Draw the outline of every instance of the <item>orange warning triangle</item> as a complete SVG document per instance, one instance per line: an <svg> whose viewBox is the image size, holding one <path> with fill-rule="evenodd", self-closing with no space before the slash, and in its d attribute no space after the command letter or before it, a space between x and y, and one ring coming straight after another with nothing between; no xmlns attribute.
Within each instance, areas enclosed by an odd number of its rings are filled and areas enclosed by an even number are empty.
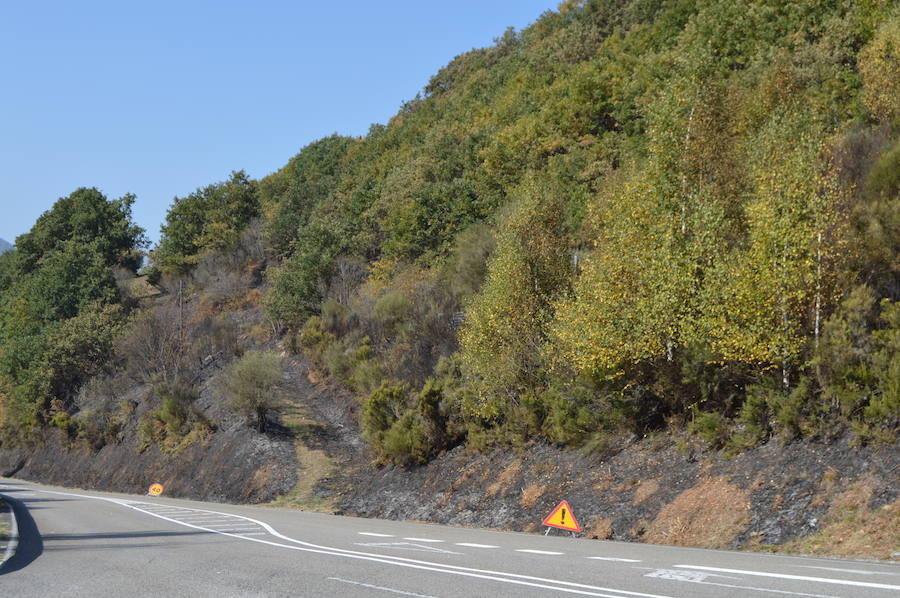
<svg viewBox="0 0 900 598"><path fill-rule="evenodd" d="M542 525L553 527L560 529L576 532L581 532L582 530L575 517L570 506L567 501L563 500L543 521Z"/></svg>

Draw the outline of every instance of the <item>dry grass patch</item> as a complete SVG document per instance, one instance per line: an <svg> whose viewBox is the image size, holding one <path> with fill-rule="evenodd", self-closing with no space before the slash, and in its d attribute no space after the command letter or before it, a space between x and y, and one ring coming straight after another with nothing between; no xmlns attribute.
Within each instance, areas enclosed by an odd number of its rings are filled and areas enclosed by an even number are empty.
<svg viewBox="0 0 900 598"><path fill-rule="evenodd" d="M751 505L749 493L734 485L723 478L712 478L700 482L693 487L683 492L671 503L663 507L655 519L647 528L644 538L647 542L664 544L710 548L724 547L749 525Z"/></svg>
<svg viewBox="0 0 900 598"><path fill-rule="evenodd" d="M652 480L644 480L640 482L635 490L632 500L632 505L637 506L646 500L659 489L660 483L658 479Z"/></svg>
<svg viewBox="0 0 900 598"><path fill-rule="evenodd" d="M873 486L870 480L860 480L835 497L827 515L823 520L817 533L791 542L784 546L786 551L808 554L855 558L870 558L889 559L900 550L900 499L871 511L867 505L873 493Z"/></svg>
<svg viewBox="0 0 900 598"><path fill-rule="evenodd" d="M819 533L791 542L785 546L785 550L791 552L839 557L891 559L894 554L900 550L900 501L896 501L873 511L866 508L848 508L833 510Z"/></svg>
<svg viewBox="0 0 900 598"><path fill-rule="evenodd" d="M612 525L614 521L610 518L604 518L598 516L591 520L587 527L587 537L593 539L607 540L611 538L613 534L613 530Z"/></svg>
<svg viewBox="0 0 900 598"><path fill-rule="evenodd" d="M602 492L610 488L614 480L613 476L603 476L596 480L593 486L594 492Z"/></svg>
<svg viewBox="0 0 900 598"><path fill-rule="evenodd" d="M520 501L520 505L524 508L530 509L534 507L537 501L545 492L547 486L535 483L529 483L522 491Z"/></svg>
<svg viewBox="0 0 900 598"><path fill-rule="evenodd" d="M521 470L522 466L521 460L517 459L505 468L497 477L496 481L487 487L486 494L490 498L507 492Z"/></svg>

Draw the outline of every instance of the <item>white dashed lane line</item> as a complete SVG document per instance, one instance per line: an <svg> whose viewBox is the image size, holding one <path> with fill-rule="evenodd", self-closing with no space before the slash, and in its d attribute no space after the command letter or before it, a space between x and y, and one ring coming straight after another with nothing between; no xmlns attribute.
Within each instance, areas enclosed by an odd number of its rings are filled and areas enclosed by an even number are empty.
<svg viewBox="0 0 900 598"><path fill-rule="evenodd" d="M642 560L624 558L608 557L592 556L594 557L585 557L591 560L597 560L617 562L634 563L640 563Z"/></svg>
<svg viewBox="0 0 900 598"><path fill-rule="evenodd" d="M594 556L585 558L592 560L626 563L639 563L643 561L638 559L634 559L615 557ZM551 556L558 556L566 554L562 552L539 550L535 549L515 549L516 552L531 554ZM501 547L494 545L465 542L458 542L453 545L462 547L482 549L497 549ZM426 538L408 537L404 537L403 540L421 543L442 543L444 540ZM382 538L394 538L394 535L374 532L356 532L360 535Z"/></svg>

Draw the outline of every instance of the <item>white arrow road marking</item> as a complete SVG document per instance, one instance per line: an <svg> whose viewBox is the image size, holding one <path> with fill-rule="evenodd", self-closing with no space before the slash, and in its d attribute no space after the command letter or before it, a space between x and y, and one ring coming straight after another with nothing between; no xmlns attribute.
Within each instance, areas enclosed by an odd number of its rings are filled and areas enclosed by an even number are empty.
<svg viewBox="0 0 900 598"><path fill-rule="evenodd" d="M318 545L285 536L266 523L248 517L219 513L257 523L271 535L292 544L284 543L219 531L180 521L154 513L144 507L155 507L157 503L45 490L37 490L40 492L109 502L180 525L225 536L280 548L344 558L369 561L388 565L517 585L573 594L603 598L623 598L623 596L633 596L639 598L675 598L670 596L595 586L573 582L499 571L487 570L413 559L390 555L362 552ZM196 508L195 512L217 513Z"/></svg>
<svg viewBox="0 0 900 598"><path fill-rule="evenodd" d="M768 572L741 570L699 566L686 565L675 565L676 568L692 569L696 570L711 571L756 576L804 581L861 587L877 589L896 590L900 591L900 585L895 585L839 579L783 574Z"/></svg>
<svg viewBox="0 0 900 598"><path fill-rule="evenodd" d="M710 577L720 577L730 579L738 579L738 578L702 572L694 571L663 569L657 569L649 573L645 574L645 577L656 578L678 581L697 582L701 582Z"/></svg>

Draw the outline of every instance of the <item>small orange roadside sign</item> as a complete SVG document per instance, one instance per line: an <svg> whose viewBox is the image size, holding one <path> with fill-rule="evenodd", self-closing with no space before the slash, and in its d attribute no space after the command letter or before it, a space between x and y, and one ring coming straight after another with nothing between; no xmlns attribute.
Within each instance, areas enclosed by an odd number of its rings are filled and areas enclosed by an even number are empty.
<svg viewBox="0 0 900 598"><path fill-rule="evenodd" d="M163 485L155 483L150 486L148 490L148 494L152 496L160 496L163 492Z"/></svg>
<svg viewBox="0 0 900 598"><path fill-rule="evenodd" d="M575 532L581 532L582 530L575 517L570 506L567 501L563 500L543 521L542 525Z"/></svg>

